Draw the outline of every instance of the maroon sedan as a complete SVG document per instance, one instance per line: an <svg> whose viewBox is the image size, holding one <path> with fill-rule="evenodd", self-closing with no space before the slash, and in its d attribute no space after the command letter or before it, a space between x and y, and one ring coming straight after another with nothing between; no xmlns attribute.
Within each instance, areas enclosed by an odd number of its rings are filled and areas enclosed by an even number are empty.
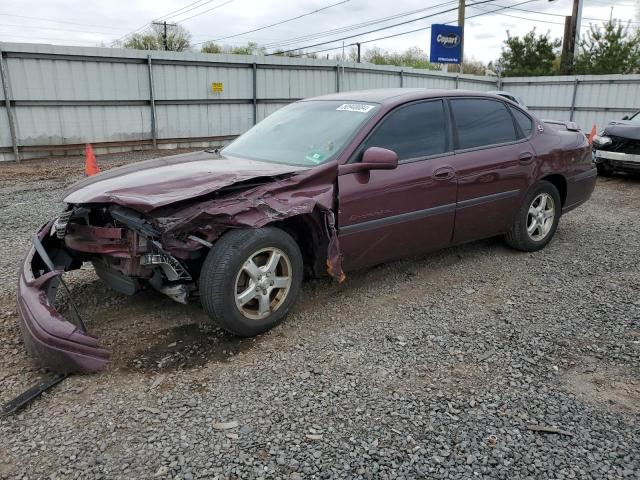
<svg viewBox="0 0 640 480"><path fill-rule="evenodd" d="M158 159L125 166L79 181L65 195L63 213L40 229L27 256L19 280L18 303L25 343L45 367L60 371L93 371L105 366L110 354L87 332L78 314L71 324L52 306L64 272L91 261L98 276L111 288L129 295L149 286L182 303L197 297L213 321L234 334L251 337L272 327L284 318L297 298L304 277L328 273L341 282L348 271L500 234L511 247L528 252L541 249L552 239L561 215L586 201L594 189L596 174L586 136L571 122L543 122L503 97L473 92L414 89L387 89L335 94L296 102L269 116L221 151L206 151Z"/></svg>

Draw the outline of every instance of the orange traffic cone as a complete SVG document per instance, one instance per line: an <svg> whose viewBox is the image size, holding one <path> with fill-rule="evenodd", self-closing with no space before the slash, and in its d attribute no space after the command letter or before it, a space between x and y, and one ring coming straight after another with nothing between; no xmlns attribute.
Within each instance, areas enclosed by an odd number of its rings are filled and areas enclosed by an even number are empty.
<svg viewBox="0 0 640 480"><path fill-rule="evenodd" d="M97 163L91 144L86 144L85 153L85 176L91 176L100 173L100 169Z"/></svg>
<svg viewBox="0 0 640 480"><path fill-rule="evenodd" d="M594 124L590 133L587 138L588 138L589 145L590 144L592 144L593 140L596 135L596 125Z"/></svg>

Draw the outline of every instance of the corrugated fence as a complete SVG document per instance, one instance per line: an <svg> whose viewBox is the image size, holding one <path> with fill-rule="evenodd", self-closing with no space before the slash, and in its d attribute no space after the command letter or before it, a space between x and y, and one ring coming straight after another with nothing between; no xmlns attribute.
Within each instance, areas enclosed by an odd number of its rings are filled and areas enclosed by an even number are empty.
<svg viewBox="0 0 640 480"><path fill-rule="evenodd" d="M0 45L0 104L0 160L14 159L16 154L23 158L77 152L89 141L100 151L117 151L135 148L218 145L231 139L285 104L302 98L336 92L369 88L406 87L485 90L504 89L522 97L533 112L544 118L577 121L585 130L640 108L640 75L628 75L506 78L500 81L494 77L450 74L433 71L349 63L338 65L335 61L276 57L259 57L188 52L183 53L8 43Z"/></svg>

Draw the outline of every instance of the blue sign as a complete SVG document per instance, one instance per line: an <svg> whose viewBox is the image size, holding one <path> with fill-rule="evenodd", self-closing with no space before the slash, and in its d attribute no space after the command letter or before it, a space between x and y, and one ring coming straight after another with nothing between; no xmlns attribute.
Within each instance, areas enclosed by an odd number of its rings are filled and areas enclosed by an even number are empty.
<svg viewBox="0 0 640 480"><path fill-rule="evenodd" d="M463 39L463 28L456 26L437 24L433 24L431 28L431 39L430 62L435 63L447 63L460 64L462 59L460 59Z"/></svg>

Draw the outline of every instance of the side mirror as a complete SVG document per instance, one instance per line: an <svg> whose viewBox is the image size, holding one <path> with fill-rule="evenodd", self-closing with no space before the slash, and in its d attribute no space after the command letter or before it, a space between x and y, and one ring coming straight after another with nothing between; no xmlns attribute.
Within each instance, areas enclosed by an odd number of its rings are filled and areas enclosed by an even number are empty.
<svg viewBox="0 0 640 480"><path fill-rule="evenodd" d="M629 115L624 115L622 118L622 120L629 120Z"/></svg>
<svg viewBox="0 0 640 480"><path fill-rule="evenodd" d="M361 172L372 170L392 170L398 167L398 155L393 151L388 149L377 147L370 147L364 151L361 162L340 165L338 171L338 175L344 175L352 173Z"/></svg>

